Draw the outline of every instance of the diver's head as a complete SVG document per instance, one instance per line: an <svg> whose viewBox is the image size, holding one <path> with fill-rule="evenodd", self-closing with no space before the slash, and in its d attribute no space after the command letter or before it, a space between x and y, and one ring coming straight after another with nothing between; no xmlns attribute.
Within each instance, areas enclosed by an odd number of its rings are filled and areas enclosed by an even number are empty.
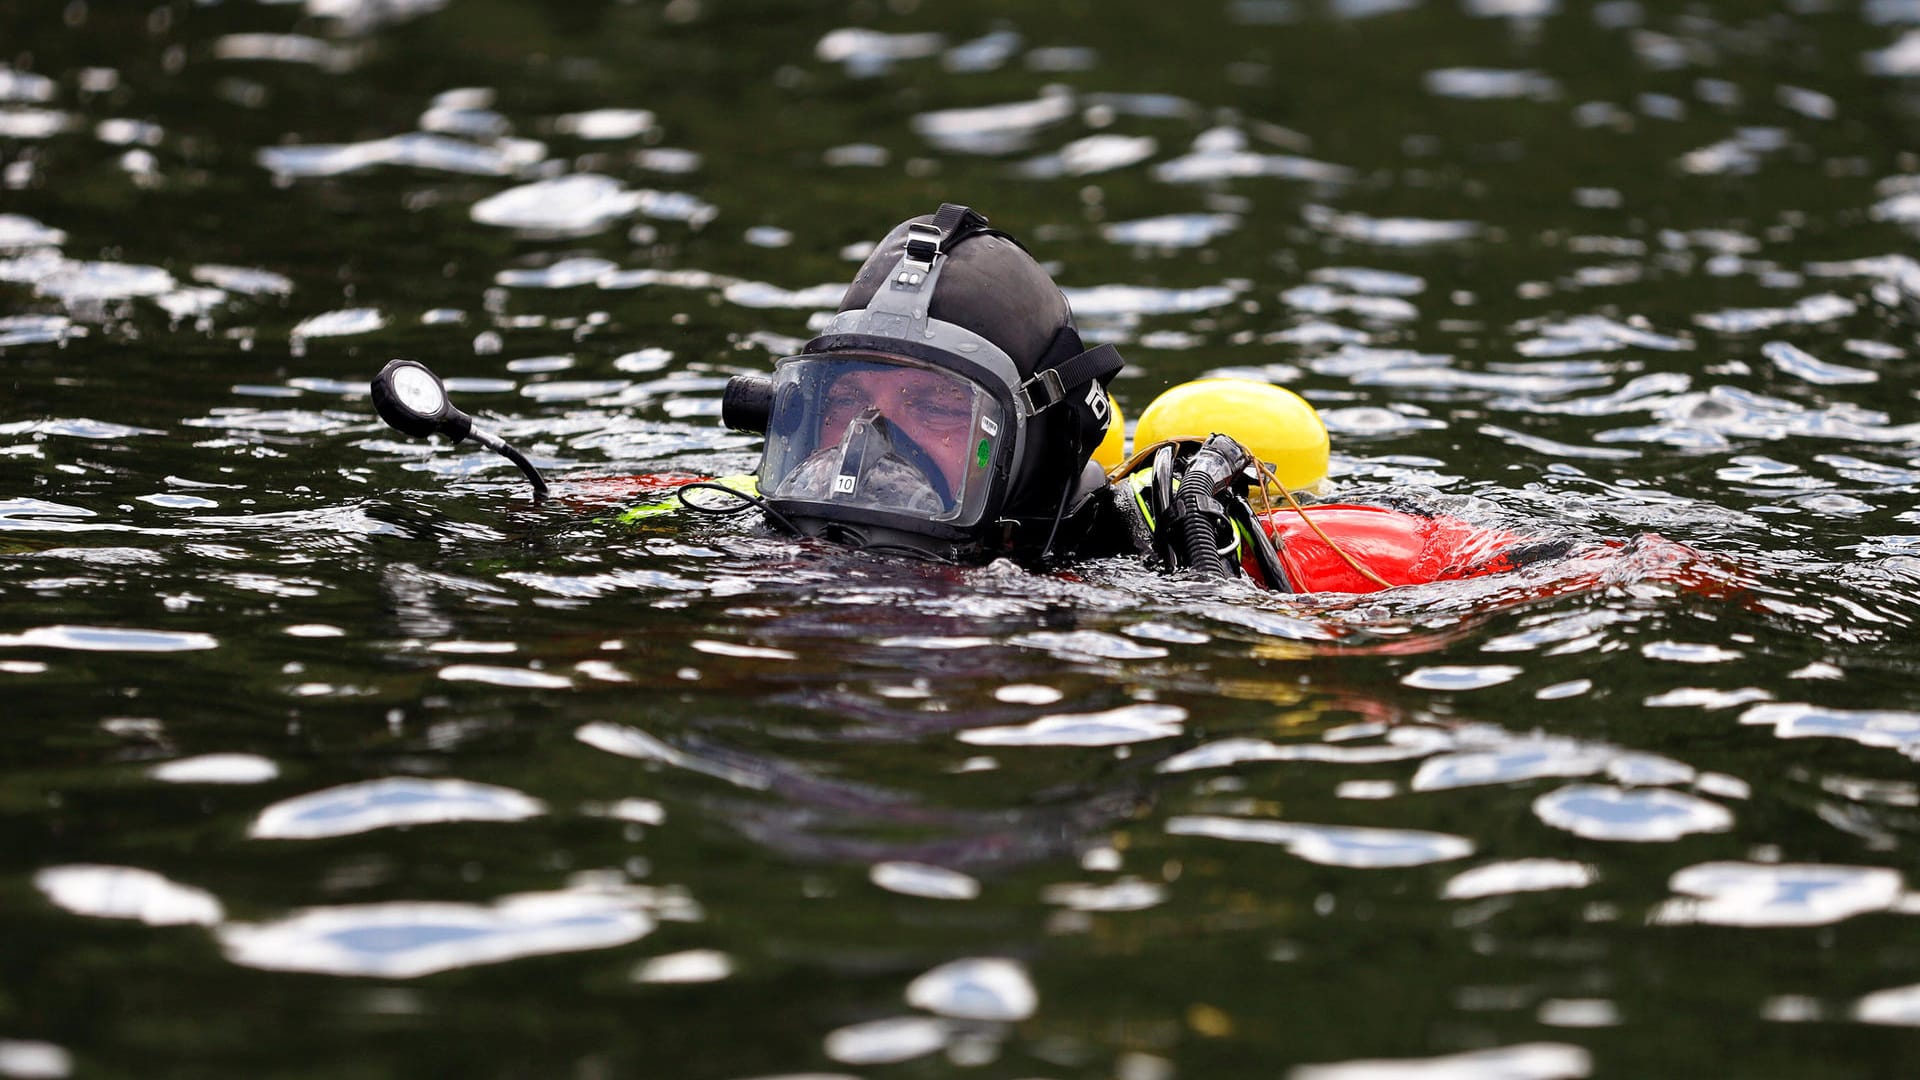
<svg viewBox="0 0 1920 1080"><path fill-rule="evenodd" d="M1061 291L1019 243L968 208L947 204L937 214L901 223L883 239L864 263L825 332L777 363L772 377L740 376L730 386L722 414L728 425L768 435L757 481L774 518L803 532L861 546L899 548L957 561L1039 553L1065 503L1083 481L1089 456L1110 423L1105 387L1122 364L1113 348L1084 349Z"/></svg>

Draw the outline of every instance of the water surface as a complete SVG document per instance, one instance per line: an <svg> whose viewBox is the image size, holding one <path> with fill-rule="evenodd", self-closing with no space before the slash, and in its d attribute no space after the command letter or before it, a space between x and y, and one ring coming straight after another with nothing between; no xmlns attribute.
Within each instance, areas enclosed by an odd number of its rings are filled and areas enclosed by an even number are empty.
<svg viewBox="0 0 1920 1080"><path fill-rule="evenodd" d="M1920 261L1920 5L1894 0L1659 4L1614 0L1211 0L1208 4L512 3L501 0L16 4L0 26L0 686L13 702L1 739L0 1075L481 1075L1184 1077L1895 1075L1920 1014L1920 906L1914 897L1920 593ZM804 341L877 236L946 199L974 204L1027 242L1065 287L1085 333L1129 358L1113 392L1130 417L1175 383L1224 372L1286 384L1318 405L1335 437L1335 490L1581 544L1575 558L1492 577L1358 596L1276 597L1097 562L1062 576L930 566L797 544L738 519L680 515L620 526L604 476L747 471L758 446L717 424L721 387ZM432 362L465 405L532 455L560 497L536 508L512 466L475 448L405 442L373 419L365 380L395 354Z"/></svg>

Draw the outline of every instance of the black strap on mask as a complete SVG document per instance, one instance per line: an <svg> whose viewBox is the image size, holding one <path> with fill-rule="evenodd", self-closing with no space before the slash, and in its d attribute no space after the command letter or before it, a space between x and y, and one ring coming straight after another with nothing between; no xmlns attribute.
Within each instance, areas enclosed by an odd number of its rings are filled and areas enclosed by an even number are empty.
<svg viewBox="0 0 1920 1080"><path fill-rule="evenodd" d="M905 256L913 262L929 268L936 256L949 253L960 243L977 236L990 236L1007 240L1024 251L1025 247L1016 237L990 226L989 219L971 208L960 204L942 203L930 223L916 223L909 225Z"/></svg>
<svg viewBox="0 0 1920 1080"><path fill-rule="evenodd" d="M1039 362L1036 374L1019 387L1030 414L1036 416L1058 406L1068 409L1075 419L1071 427L1076 451L1090 449L1098 444L1113 419L1105 388L1125 364L1114 345L1105 344L1083 351L1077 332L1071 327L1063 327Z"/></svg>

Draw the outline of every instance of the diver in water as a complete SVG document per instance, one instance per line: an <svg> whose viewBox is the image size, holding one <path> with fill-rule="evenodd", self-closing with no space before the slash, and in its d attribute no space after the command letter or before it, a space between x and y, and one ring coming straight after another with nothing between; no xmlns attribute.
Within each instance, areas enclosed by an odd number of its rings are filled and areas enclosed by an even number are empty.
<svg viewBox="0 0 1920 1080"><path fill-rule="evenodd" d="M1355 591L1502 569L1567 550L1440 519L1371 507L1302 507L1293 492L1325 477L1327 432L1310 406L1281 388L1239 380L1193 383L1165 396L1142 414L1133 461L1105 467L1093 456L1119 429L1107 386L1124 363L1113 345L1084 346L1063 293L1020 243L966 206L949 205L893 228L868 256L826 329L767 376L737 376L729 383L722 409L726 425L767 436L753 496L772 522L791 533L964 564L1006 557L1027 566L1131 553L1162 567L1221 577L1242 576L1277 591ZM1366 563L1347 549L1366 548Z"/></svg>
<svg viewBox="0 0 1920 1080"><path fill-rule="evenodd" d="M1306 503L1295 492L1315 486L1327 473L1327 433L1311 406L1282 388L1240 380L1207 380L1174 388L1141 414L1132 460L1117 461L1118 412L1106 389L1124 363L1112 344L1086 348L1062 292L1020 242L968 207L950 204L895 227L868 256L824 331L765 375L734 376L725 390L722 422L766 437L757 475L720 481L679 482L682 503L709 510L687 492L715 488L762 510L773 525L795 535L960 564L983 564L1002 557L1033 568L1104 556L1135 555L1160 568L1247 579L1269 590L1353 592L1496 572L1567 553L1570 541L1530 538L1437 515L1371 506ZM405 434L471 436L515 460L544 497L545 485L525 458L451 407L437 378L414 361L394 361L373 383L381 415ZM632 521L663 510L655 504L622 515Z"/></svg>

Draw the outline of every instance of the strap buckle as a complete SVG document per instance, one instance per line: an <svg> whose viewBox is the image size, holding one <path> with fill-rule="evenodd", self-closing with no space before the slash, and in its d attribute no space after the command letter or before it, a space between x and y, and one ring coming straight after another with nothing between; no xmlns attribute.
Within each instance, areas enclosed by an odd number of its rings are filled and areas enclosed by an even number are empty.
<svg viewBox="0 0 1920 1080"><path fill-rule="evenodd" d="M1030 415L1038 415L1066 398L1066 389L1058 368L1048 368L1041 371L1020 386L1020 390L1027 404Z"/></svg>
<svg viewBox="0 0 1920 1080"><path fill-rule="evenodd" d="M910 267L924 273L930 271L934 261L941 253L941 247L946 235L944 231L932 224L915 222L909 225L905 259Z"/></svg>

